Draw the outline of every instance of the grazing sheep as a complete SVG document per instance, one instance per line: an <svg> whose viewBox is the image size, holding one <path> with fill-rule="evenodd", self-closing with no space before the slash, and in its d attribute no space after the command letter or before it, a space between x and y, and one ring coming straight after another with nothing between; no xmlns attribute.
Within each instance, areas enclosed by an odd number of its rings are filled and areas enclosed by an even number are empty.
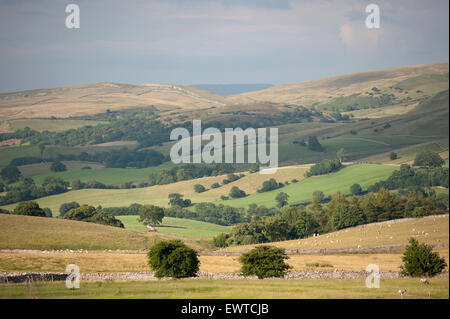
<svg viewBox="0 0 450 319"><path fill-rule="evenodd" d="M425 278L421 278L420 281L421 283L429 285L429 283L427 279Z"/></svg>
<svg viewBox="0 0 450 319"><path fill-rule="evenodd" d="M398 290L398 294L400 294L402 299L403 299L405 292L406 294L407 289L406 288L404 289Z"/></svg>

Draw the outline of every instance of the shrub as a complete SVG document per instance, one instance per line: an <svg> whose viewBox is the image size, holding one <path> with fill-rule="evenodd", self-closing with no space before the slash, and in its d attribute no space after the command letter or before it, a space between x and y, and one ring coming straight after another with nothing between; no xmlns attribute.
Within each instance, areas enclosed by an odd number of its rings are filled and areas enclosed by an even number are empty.
<svg viewBox="0 0 450 319"><path fill-rule="evenodd" d="M261 188L256 191L261 192L266 192L277 189L283 187L283 185L282 183L278 183L274 178L271 178L271 179L264 181Z"/></svg>
<svg viewBox="0 0 450 319"><path fill-rule="evenodd" d="M419 276L423 275L432 276L436 274L441 272L447 265L444 258L440 258L439 253L433 252L431 247L424 244L420 244L416 239L410 237L409 241L409 245L407 246L402 259L404 264L400 267L403 274L411 276Z"/></svg>
<svg viewBox="0 0 450 319"><path fill-rule="evenodd" d="M167 277L180 278L197 276L196 275L199 269L199 263L198 255L196 251L188 247L180 240L173 240L169 241L162 241L152 246L148 253L148 261L150 266L155 272L155 276L158 278Z"/></svg>
<svg viewBox="0 0 450 319"><path fill-rule="evenodd" d="M362 192L362 187L358 184L357 183L353 184L350 188L350 192L354 195L360 195Z"/></svg>
<svg viewBox="0 0 450 319"><path fill-rule="evenodd" d="M219 188L220 186L220 184L216 182L212 184L211 187L211 188L215 189L213 188Z"/></svg>
<svg viewBox="0 0 450 319"><path fill-rule="evenodd" d="M51 168L50 166L51 171L55 172L59 172L66 171L67 169L66 165L59 161L56 161L52 163Z"/></svg>
<svg viewBox="0 0 450 319"><path fill-rule="evenodd" d="M283 249L271 246L264 245L255 248L248 252L242 255L239 259L242 265L241 271L243 275L247 276L256 275L260 279L274 277L283 277L291 267L284 261L289 258Z"/></svg>
<svg viewBox="0 0 450 319"><path fill-rule="evenodd" d="M216 247L222 247L220 248L226 247L228 246L227 241L227 240L230 236L229 234L225 233L221 233L214 237L213 242Z"/></svg>
<svg viewBox="0 0 450 319"><path fill-rule="evenodd" d="M53 217L53 216L52 212L50 208L44 208L42 209L44 212L46 217Z"/></svg>
<svg viewBox="0 0 450 319"><path fill-rule="evenodd" d="M34 201L27 201L29 202L24 202L20 203L14 208L13 213L13 214L20 215L37 216L42 217L46 217L45 211L39 207L39 205Z"/></svg>
<svg viewBox="0 0 450 319"><path fill-rule="evenodd" d="M194 191L197 193L201 193L206 191L206 189L203 185L199 184L195 184L194 187Z"/></svg>
<svg viewBox="0 0 450 319"><path fill-rule="evenodd" d="M189 199L183 200L183 195L182 195L178 193L172 193L168 195L169 201L169 205L172 207L176 206L183 207L187 207L191 205L191 200Z"/></svg>
<svg viewBox="0 0 450 319"><path fill-rule="evenodd" d="M242 190L240 190L237 186L233 186L230 191L229 196L232 198L241 198L246 196L246 193Z"/></svg>
<svg viewBox="0 0 450 319"><path fill-rule="evenodd" d="M391 152L390 155L390 159L393 160L394 160L398 158L398 154L394 152Z"/></svg>

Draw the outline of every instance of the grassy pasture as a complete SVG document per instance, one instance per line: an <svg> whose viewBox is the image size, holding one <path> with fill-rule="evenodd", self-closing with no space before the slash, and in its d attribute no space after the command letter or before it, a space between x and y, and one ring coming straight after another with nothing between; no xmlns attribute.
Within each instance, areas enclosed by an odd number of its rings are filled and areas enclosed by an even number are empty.
<svg viewBox="0 0 450 319"><path fill-rule="evenodd" d="M99 124L106 123L101 121L83 120L61 119L17 119L8 121L11 129L15 131L16 130L23 129L28 126L30 129L42 132L46 130L49 131L63 131L71 129L74 129L89 125L92 126Z"/></svg>
<svg viewBox="0 0 450 319"><path fill-rule="evenodd" d="M35 183L40 184L44 181L47 176L58 177L66 181L72 182L74 180L78 179L84 182L95 180L107 184L119 184L130 181L137 182L141 182L147 180L150 173L159 171L159 170L172 167L172 165L155 166L141 169L133 168L105 168L99 165L93 165L86 162L77 168L75 165L71 171L68 165L68 171L62 172L52 172L45 174L41 174L33 177ZM80 170L84 166L91 166L93 170Z"/></svg>
<svg viewBox="0 0 450 319"><path fill-rule="evenodd" d="M370 289L366 288L364 279L346 280L325 279L315 280L286 280L280 279L258 280L206 280L190 279L141 282L82 282L79 289L67 289L64 282L41 282L30 284L0 284L0 298L59 298L63 299L72 298L92 299L99 298L133 298L168 299L172 298L195 299L199 298L206 299L322 299L334 298L369 299L381 298L392 299L400 299L397 290L407 288L405 298L418 299L424 299L428 298L449 299L449 278L430 279L430 285L425 286L416 278L382 279L378 289Z"/></svg>
<svg viewBox="0 0 450 319"><path fill-rule="evenodd" d="M101 250L107 249L116 250L145 250L154 243L164 238L173 238L173 236L168 235L129 230L115 227L83 222L52 218L0 214L0 249L37 249L41 250L64 249L72 249ZM187 244L197 249L202 249L212 245L204 240L192 240L186 239Z"/></svg>
<svg viewBox="0 0 450 319"><path fill-rule="evenodd" d="M220 201L221 204L237 207L248 207L248 204L255 203L269 207L276 206L275 196L280 192L285 192L290 196L289 200L289 204L299 204L311 201L313 192L320 190L326 195L331 195L338 190L346 194L350 194L349 187L355 183L359 183L364 189L378 181L385 179L394 171L399 168L394 166L370 164L359 164L346 167L335 173L328 175L310 177L297 183L291 184L277 190L251 195L244 198Z"/></svg>
<svg viewBox="0 0 450 319"><path fill-rule="evenodd" d="M176 226L187 227L185 228L156 227L157 233L170 234L188 237L213 237L223 232L228 233L231 229L231 227L223 226L205 222L179 218L168 217L164 217L163 221L161 225L168 226ZM117 216L123 223L126 229L146 231L146 226L138 222L138 215L130 215L128 216Z"/></svg>
<svg viewBox="0 0 450 319"><path fill-rule="evenodd" d="M53 176L53 174L58 174L60 173L55 173L51 171L50 166L51 168L51 163L47 162L45 163L31 164L27 165L23 165L18 167L21 172L23 176L30 177L36 176L35 182L42 183L46 176ZM88 166L93 169L97 169L105 167L99 163L76 161L61 161L66 165L67 169L66 173L73 171L80 171L83 167Z"/></svg>
<svg viewBox="0 0 450 319"><path fill-rule="evenodd" d="M416 238L420 242L428 244L449 244L449 214L410 219L401 219L385 223L376 223L345 229L335 232L298 240L293 240L270 243L272 245L286 249L312 249L335 248L357 248L358 246L362 248L386 246L407 245L410 237ZM226 251L245 251L250 249L257 245L230 246L222 250Z"/></svg>
<svg viewBox="0 0 450 319"><path fill-rule="evenodd" d="M304 178L304 173L308 170L304 167L290 167L286 168L280 168L275 175L266 175L257 173L253 174L248 174L244 177L232 183L220 187L216 189L211 189L211 185L217 181L220 185L227 175L207 177L164 185L158 185L145 188L108 190L106 189L87 189L71 191L61 194L44 197L36 200L41 207L47 207L51 209L54 215L59 214L59 209L60 205L67 202L76 201L82 204L88 204L96 206L101 205L102 207L127 206L133 203L152 204L164 207L168 207L168 194L173 193L180 193L191 199L194 203L215 201L219 200L221 195L227 195L232 186L237 186L248 193L253 193L262 186L263 181L271 178L275 178L280 182L290 181L294 178L300 180ZM37 183L41 183L46 176L53 176L60 177L65 180L78 179L84 181L88 181L93 179L110 184L132 180L146 179L150 171L160 169L167 166L160 166L143 169L118 169L106 168L91 170L70 171L36 176L34 178ZM198 182L210 190L203 193L194 193L194 186ZM18 204L13 204L5 206L5 208L11 210Z"/></svg>

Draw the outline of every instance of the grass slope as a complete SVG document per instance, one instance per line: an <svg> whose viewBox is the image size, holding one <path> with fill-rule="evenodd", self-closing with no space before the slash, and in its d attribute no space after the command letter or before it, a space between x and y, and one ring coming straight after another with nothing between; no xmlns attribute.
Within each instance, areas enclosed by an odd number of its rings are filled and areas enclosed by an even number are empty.
<svg viewBox="0 0 450 319"><path fill-rule="evenodd" d="M353 299L401 299L397 292L399 288L407 289L404 299L423 299L434 298L445 299L449 298L448 278L436 278L430 280L430 285L425 286L416 278L403 278L401 279L383 279L379 289L367 289L364 280L336 280L330 279L308 280L284 280L280 279L262 280L204 280L192 279L170 280L143 282L82 282L79 289L67 289L64 282L21 284L1 284L0 298L31 298L36 297L40 299L50 298L73 299L86 299L105 298L116 299L121 298L164 299L171 298L194 299L284 299L327 299L331 298L342 299L346 298Z"/></svg>
<svg viewBox="0 0 450 319"><path fill-rule="evenodd" d="M274 207L277 203L275 198L279 192L286 192L289 196L289 204L300 204L312 201L312 195L314 191L322 191L326 196L331 195L337 191L340 191L345 194L349 194L351 185L358 183L365 189L376 182L387 178L393 171L399 168L394 166L370 164L359 164L346 167L335 173L327 175L310 177L301 181L270 192L258 193L244 198L221 201L222 204L237 207L248 207L248 204L255 203L269 207Z"/></svg>
<svg viewBox="0 0 450 319"><path fill-rule="evenodd" d="M224 232L226 233L230 231L232 227L218 225L205 222L179 218L168 217L164 217L163 221L161 225L170 226L180 226L185 228L156 227L158 233L169 234L188 237L212 237ZM146 226L138 222L138 215L131 215L129 216L117 216L123 223L126 229L146 231Z"/></svg>
<svg viewBox="0 0 450 319"><path fill-rule="evenodd" d="M317 237L311 237L299 240L294 240L271 243L271 245L287 249L313 249L336 248L357 248L358 246L362 248L373 247L386 246L407 245L409 238L414 237L420 242L428 244L449 244L449 214L410 219L401 219L393 221L380 223L375 223L346 229L331 233L321 235ZM224 248L225 251L246 251L256 245L243 245Z"/></svg>
<svg viewBox="0 0 450 319"><path fill-rule="evenodd" d="M102 250L106 249L117 250L145 250L152 244L162 239L172 238L166 235L136 231L91 223L51 218L0 214L0 249L36 249L41 250L64 249L69 249ZM188 244L197 249L202 249L206 243L199 241L189 240Z"/></svg>

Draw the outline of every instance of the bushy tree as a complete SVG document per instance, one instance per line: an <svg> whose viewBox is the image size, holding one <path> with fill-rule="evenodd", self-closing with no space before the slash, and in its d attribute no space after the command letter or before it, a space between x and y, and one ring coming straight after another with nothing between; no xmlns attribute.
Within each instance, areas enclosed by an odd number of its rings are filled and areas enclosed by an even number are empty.
<svg viewBox="0 0 450 319"><path fill-rule="evenodd" d="M44 208L42 209L44 212L46 217L53 217L53 216L52 212L50 208Z"/></svg>
<svg viewBox="0 0 450 319"><path fill-rule="evenodd" d="M164 217L164 209L157 206L151 205L143 205L139 210L139 222L143 223L147 225L149 224L156 225L160 224L162 221Z"/></svg>
<svg viewBox="0 0 450 319"><path fill-rule="evenodd" d="M178 193L172 193L168 195L169 201L169 205L172 207L176 206L183 207L187 207L191 205L191 200L189 199L184 200L182 195Z"/></svg>
<svg viewBox="0 0 450 319"><path fill-rule="evenodd" d="M398 158L398 154L395 152L391 152L390 155L390 159L393 160L394 160Z"/></svg>
<svg viewBox="0 0 450 319"><path fill-rule="evenodd" d="M246 196L246 192L240 189L236 186L233 186L230 191L229 196L232 198L241 198Z"/></svg>
<svg viewBox="0 0 450 319"><path fill-rule="evenodd" d="M353 184L350 188L350 192L354 195L360 195L362 192L362 187L358 184L357 183Z"/></svg>
<svg viewBox="0 0 450 319"><path fill-rule="evenodd" d="M59 161L56 161L52 163L50 169L54 172L59 172L66 171L67 169L66 165Z"/></svg>
<svg viewBox="0 0 450 319"><path fill-rule="evenodd" d="M280 193L279 192L275 198L275 199L277 202L277 206L279 207L283 207L287 205L288 203L289 195L287 193L281 192Z"/></svg>
<svg viewBox="0 0 450 319"><path fill-rule="evenodd" d="M416 156L414 161L414 165L417 166L440 167L444 164L444 160L440 157L438 153L432 151L426 150L425 150L416 154Z"/></svg>
<svg viewBox="0 0 450 319"><path fill-rule="evenodd" d="M101 207L96 208L92 206L87 205L83 205L79 207L72 209L65 214L63 218L66 219L89 222L111 226L125 228L122 222L114 217L115 216L111 214L103 211L102 212Z"/></svg>
<svg viewBox="0 0 450 319"><path fill-rule="evenodd" d="M271 246L259 246L242 255L239 259L242 265L241 271L243 275L248 276L256 275L260 279L274 277L283 277L291 267L285 262L289 257L285 253L283 249Z"/></svg>
<svg viewBox="0 0 450 319"><path fill-rule="evenodd" d="M221 233L214 237L213 242L216 247L222 247L220 248L226 247L228 246L227 241L227 240L230 236L229 234L225 233Z"/></svg>
<svg viewBox="0 0 450 319"><path fill-rule="evenodd" d="M411 276L421 276L423 275L432 276L441 272L447 265L444 258L441 258L438 253L432 251L431 247L424 244L420 244L416 239L410 237L409 241L409 245L407 246L402 259L404 264L400 267L403 274Z"/></svg>
<svg viewBox="0 0 450 319"><path fill-rule="evenodd" d="M313 151L317 151L319 152L323 151L323 147L322 146L319 142L316 136L309 136L308 139L308 149Z"/></svg>
<svg viewBox="0 0 450 319"><path fill-rule="evenodd" d="M271 179L264 181L261 188L256 191L261 192L265 192L269 191L283 187L283 185L282 183L278 183L274 178L271 178Z"/></svg>
<svg viewBox="0 0 450 319"><path fill-rule="evenodd" d="M201 193L206 191L206 189L203 185L199 184L195 184L194 187L194 191L197 193Z"/></svg>
<svg viewBox="0 0 450 319"><path fill-rule="evenodd" d="M5 167L0 171L0 175L3 180L8 183L12 183L18 181L21 175L21 173L17 167L17 166L11 164Z"/></svg>
<svg viewBox="0 0 450 319"><path fill-rule="evenodd" d="M42 217L46 217L45 211L39 207L38 203L34 201L27 201L29 202L24 202L20 203L14 208L13 213L13 214L20 215L37 216Z"/></svg>
<svg viewBox="0 0 450 319"><path fill-rule="evenodd" d="M219 188L220 186L220 184L216 182L212 184L211 187L211 188L215 189L213 188Z"/></svg>
<svg viewBox="0 0 450 319"><path fill-rule="evenodd" d="M167 277L180 278L197 276L196 275L199 269L199 262L198 255L196 251L188 247L180 240L173 240L169 241L162 241L155 244L151 247L148 253L148 261L150 266L155 272L155 276L158 278Z"/></svg>
<svg viewBox="0 0 450 319"><path fill-rule="evenodd" d="M70 202L61 204L60 208L59 209L60 217L63 217L66 213L72 209L80 207L80 204L74 201Z"/></svg>

